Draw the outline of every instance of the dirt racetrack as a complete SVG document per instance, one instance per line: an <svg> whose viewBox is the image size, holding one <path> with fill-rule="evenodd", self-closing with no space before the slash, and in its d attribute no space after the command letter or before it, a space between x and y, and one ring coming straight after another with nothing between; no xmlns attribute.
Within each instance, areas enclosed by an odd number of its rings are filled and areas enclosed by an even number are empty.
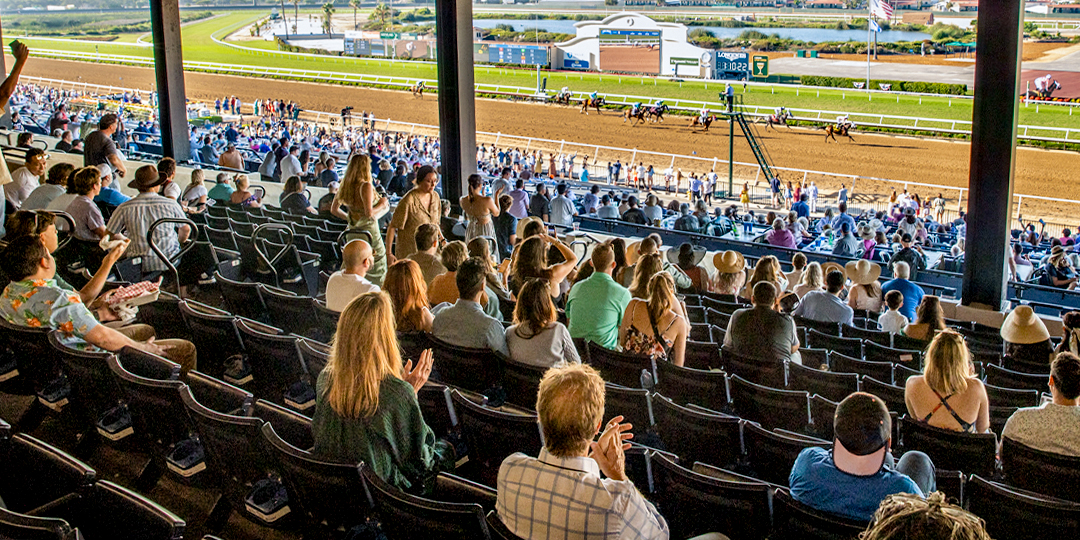
<svg viewBox="0 0 1080 540"><path fill-rule="evenodd" d="M757 128L775 166L959 187L968 186L969 143L962 141L855 133L855 142L826 143L821 130L795 129L765 133L762 125ZM669 117L664 124L632 126L621 121L617 111L583 116L575 108L480 99L477 103L477 130L571 142L694 156L711 160L697 163L693 170L690 162L675 164L686 171L707 172L713 158L727 159L727 130L725 122L717 122L709 133L691 132L686 117ZM378 118L435 125L438 120L436 97L430 95L418 100L404 92L194 73L186 73L187 96L193 100L208 100L234 94L248 104L256 98L293 100L309 111L338 111L349 104L358 111L374 111ZM1080 164L1080 153L1018 148L1014 193L1080 201L1080 182L1076 182ZM102 64L91 64L33 58L24 71L24 75L145 89L154 88L153 70ZM1042 203L1025 199L1022 213L1026 216L1043 214L1065 224L1076 225L1077 206L1050 201ZM745 139L735 138L735 161L755 162ZM884 193L884 184L860 180L854 187L855 194ZM839 187L838 182L818 180L824 196ZM600 152L599 162L620 157L626 163L629 155ZM656 157L651 163L661 171L670 164L670 159ZM911 189L923 197L937 195L928 188ZM952 207L957 194L945 193ZM785 180L800 180L792 175L784 175Z"/></svg>

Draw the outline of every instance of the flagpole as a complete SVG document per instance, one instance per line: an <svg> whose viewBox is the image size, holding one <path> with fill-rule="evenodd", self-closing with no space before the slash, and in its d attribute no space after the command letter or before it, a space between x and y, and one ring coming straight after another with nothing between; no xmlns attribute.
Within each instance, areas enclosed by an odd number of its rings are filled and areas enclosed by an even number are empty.
<svg viewBox="0 0 1080 540"><path fill-rule="evenodd" d="M869 96L870 84L870 67L871 57L870 53L871 39L871 31L870 24L872 13L872 2L868 2L868 17L867 24L868 28L867 51L867 65L866 88Z"/></svg>

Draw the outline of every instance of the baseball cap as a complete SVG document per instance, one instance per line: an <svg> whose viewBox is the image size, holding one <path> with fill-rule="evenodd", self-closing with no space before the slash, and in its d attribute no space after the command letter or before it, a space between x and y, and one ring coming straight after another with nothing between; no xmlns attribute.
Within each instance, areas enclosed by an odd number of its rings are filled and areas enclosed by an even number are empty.
<svg viewBox="0 0 1080 540"><path fill-rule="evenodd" d="M834 436L852 455L865 456L878 451L886 445L891 435L891 419L887 408L883 400L871 394L863 392L855 392L844 399L837 407L834 420Z"/></svg>

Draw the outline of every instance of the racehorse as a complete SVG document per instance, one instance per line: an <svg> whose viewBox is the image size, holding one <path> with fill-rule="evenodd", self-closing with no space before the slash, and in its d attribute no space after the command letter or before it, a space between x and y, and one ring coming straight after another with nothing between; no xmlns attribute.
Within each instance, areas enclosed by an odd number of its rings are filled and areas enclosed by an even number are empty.
<svg viewBox="0 0 1080 540"><path fill-rule="evenodd" d="M606 102L604 97L599 97L594 100L587 97L582 100L581 105L581 109L578 113L584 113L588 115L588 110L590 107L595 108L598 114L602 114L601 107L605 105Z"/></svg>
<svg viewBox="0 0 1080 540"><path fill-rule="evenodd" d="M668 110L668 106L665 104L658 106L651 106L646 108L645 113L645 118L654 122L663 122L663 116Z"/></svg>
<svg viewBox="0 0 1080 540"><path fill-rule="evenodd" d="M709 116L705 117L704 121L702 122L699 116L693 116L691 122L688 127L693 128L700 126L703 127L702 131L707 133L711 124L716 118L716 116L712 115Z"/></svg>
<svg viewBox="0 0 1080 540"><path fill-rule="evenodd" d="M426 86L421 83L418 83L410 88L410 90L414 96L414 97L421 98L423 97L423 93L426 88Z"/></svg>
<svg viewBox="0 0 1080 540"><path fill-rule="evenodd" d="M556 95L551 101L553 103L561 105L572 105L572 95L569 93L564 93L566 94Z"/></svg>
<svg viewBox="0 0 1080 540"><path fill-rule="evenodd" d="M1058 81L1054 80L1050 85L1042 89L1038 89L1026 92L1026 97L1030 99L1050 99L1054 91L1061 89L1061 85Z"/></svg>
<svg viewBox="0 0 1080 540"><path fill-rule="evenodd" d="M848 125L839 126L832 124L828 124L823 128L826 132L825 141L828 142L830 138L837 143L836 135L845 136L849 138L853 142L855 142L854 138L850 135L849 130L850 129Z"/></svg>
<svg viewBox="0 0 1080 540"><path fill-rule="evenodd" d="M779 129L774 126L782 125L790 129L790 127L786 121L793 115L789 112L785 110L779 115L774 114L768 116L766 119L766 130L770 129Z"/></svg>
<svg viewBox="0 0 1080 540"><path fill-rule="evenodd" d="M633 119L632 127L634 127L639 123L644 123L647 112L646 107L639 107L636 113L634 112L633 108L627 109L623 115L623 122Z"/></svg>

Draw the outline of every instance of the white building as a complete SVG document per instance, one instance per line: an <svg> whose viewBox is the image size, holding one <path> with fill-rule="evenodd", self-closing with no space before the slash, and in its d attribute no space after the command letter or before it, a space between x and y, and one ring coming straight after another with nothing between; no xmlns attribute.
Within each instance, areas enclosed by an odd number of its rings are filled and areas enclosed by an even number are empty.
<svg viewBox="0 0 1080 540"><path fill-rule="evenodd" d="M689 44L687 39L688 29L684 24L658 22L638 13L622 12L610 16L600 21L583 21L575 24L577 37L567 42L556 45L556 53L551 66L556 69L585 69L612 72L644 73L658 75L701 77L711 77L716 52Z"/></svg>

